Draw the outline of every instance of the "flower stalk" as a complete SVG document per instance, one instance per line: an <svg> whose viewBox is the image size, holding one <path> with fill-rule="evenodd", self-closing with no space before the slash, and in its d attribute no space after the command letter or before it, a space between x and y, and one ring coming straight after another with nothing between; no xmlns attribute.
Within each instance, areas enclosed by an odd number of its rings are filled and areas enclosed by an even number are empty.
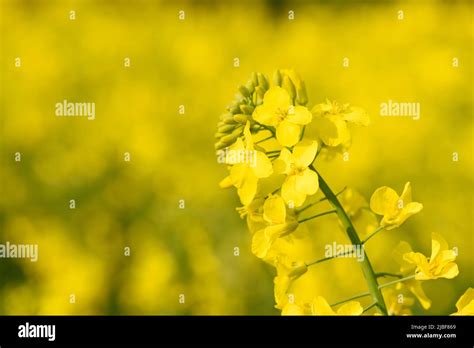
<svg viewBox="0 0 474 348"><path fill-rule="evenodd" d="M351 242L355 247L363 245L350 219L336 196L319 173L318 172L319 182L319 187L336 211L336 213L340 220ZM376 276L369 259L367 255L366 255L360 264L371 296L376 303L378 308L382 314L387 315L387 311L383 296L379 288ZM313 165L309 167L316 172L317 172Z"/></svg>
<svg viewBox="0 0 474 348"><path fill-rule="evenodd" d="M408 286L401 287L406 294L413 293L425 310L430 307L431 301L423 292L421 281L443 278L452 279L460 273L455 261L457 254L439 234L432 233L432 253L430 257L414 252L408 243L401 241L392 255L401 268L399 273L375 272L366 254L359 262L368 290L336 303L331 306L343 305L334 310L322 296L315 296L311 302L289 300L292 284L307 272L308 267L330 260L350 255L356 250L363 249L365 244L382 231L399 228L409 217L423 210L423 204L412 200L412 185L407 181L401 194L387 186L378 187L372 195L369 202L353 188L345 188L335 193L312 165L319 156L330 158L336 153L345 153L351 144L350 125L367 126L370 121L366 112L360 107L328 100L313 106L310 111L306 106L308 101L304 83L294 70L282 69L275 72L273 86L264 74L254 72L245 86L240 86L238 95L218 122L215 145L219 163L225 163L230 174L218 184L223 188L235 187L243 208L237 209L242 218L247 215L247 223L252 234L252 253L276 268L277 273L274 279L275 307L282 310L282 314L345 315L361 315L375 307L382 315L393 315L410 314L409 304L401 305L391 288L382 294L381 289L409 280ZM290 255L284 243L279 243L297 230L302 223L330 214L336 214L341 225L351 242L352 250L308 262L302 262L298 255ZM329 201L331 209L302 219L300 214L324 201ZM371 296L370 305L364 309L358 301L351 300ZM249 160L240 155L238 162L234 153L252 153L255 160ZM378 278L389 277L396 279L379 285ZM361 240L355 226L361 231L372 232ZM463 303L457 305L460 313L468 311ZM311 125L311 135L304 134L306 127ZM314 197L318 192L322 192L322 198ZM376 215L383 216L378 222ZM474 296L470 291L465 296Z"/></svg>

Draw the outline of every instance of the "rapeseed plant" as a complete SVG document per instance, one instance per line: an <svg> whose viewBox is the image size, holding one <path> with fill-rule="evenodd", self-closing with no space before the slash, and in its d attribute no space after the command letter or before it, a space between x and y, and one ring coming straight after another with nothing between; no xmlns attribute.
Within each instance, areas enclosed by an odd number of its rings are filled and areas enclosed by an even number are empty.
<svg viewBox="0 0 474 348"><path fill-rule="evenodd" d="M412 200L411 184L407 182L401 195L391 188L384 186L375 190L369 202L352 187L335 194L316 168L315 161L320 153L331 154L347 151L351 144L351 126L368 126L370 121L366 112L359 107L328 100L314 106L311 110L307 108L308 99L304 82L294 70L284 69L275 71L272 85L266 75L254 72L246 85L240 87L235 100L228 108L218 125L216 151L224 149L254 151L255 164L226 162L231 174L220 183L221 187L236 187L243 207L236 208L242 218L246 217L248 226L253 236L251 249L256 256L276 268L274 284L275 307L281 310L283 315L361 315L373 308L378 309L374 314L389 315L409 315L416 298L424 309L430 308L431 302L421 287L422 282L439 278L452 279L459 274L455 252L439 234L432 233L432 251L430 257L413 251L408 243L402 242L395 248L393 256L400 269L399 273L375 272L367 254L359 262L369 291L329 304L323 296L315 296L312 301L302 301L290 293L292 284L307 273L307 268L351 254L346 252L311 261L290 259L283 249L275 247L277 240L291 238L305 222L331 214L337 215L340 226L352 243L353 251L364 248L365 243L381 232L398 228L410 217L423 210L423 205ZM458 301L456 314L473 314L473 292L470 288ZM332 209L304 218L299 216L323 200L329 202ZM370 296L373 302L364 309L356 299ZM305 135L305 128L311 125L315 131L312 136ZM379 278L394 277L393 281L379 283ZM320 191L324 197L318 200L310 199ZM376 215L383 216L378 222Z"/></svg>

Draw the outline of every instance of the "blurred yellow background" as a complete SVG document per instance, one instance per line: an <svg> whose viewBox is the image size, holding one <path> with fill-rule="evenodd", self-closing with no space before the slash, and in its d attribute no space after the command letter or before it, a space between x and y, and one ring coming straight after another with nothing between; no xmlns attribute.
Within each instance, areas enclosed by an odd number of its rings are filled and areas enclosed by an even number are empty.
<svg viewBox="0 0 474 348"><path fill-rule="evenodd" d="M349 162L339 157L330 162L318 161L318 168L335 191L349 184L368 198L377 187L387 185L401 192L406 181L412 182L414 200L423 203L425 209L397 230L383 232L372 240L366 249L376 270L397 270L389 255L400 239L410 242L416 250L429 255L432 232L439 232L458 252L459 277L428 282L423 285L434 305L426 313L416 306L414 313L447 314L455 311L454 303L473 282L473 182L472 139L473 45L472 2L298 1L25 1L1 0L1 139L0 242L39 244L39 261L0 259L0 314L280 314L273 306L273 270L250 253L250 234L234 208L240 205L236 193L220 189L217 184L226 174L225 168L217 163L213 145L217 119L233 98L239 84L245 83L253 70L271 75L274 69L292 67L305 79L311 106L330 98L364 107L373 121L369 127L355 130ZM331 302L367 290L360 269L354 260L340 260L315 267L296 284L310 296L323 295ZM311 259L322 257L324 244L344 237L333 216L310 223L301 254ZM55 104L65 100L96 103L96 119L55 117ZM421 103L421 119L379 116L380 103L390 100ZM76 210L69 209L69 199L76 199ZM131 256L124 256L124 247L131 247ZM21 152L21 162L15 162L15 152ZM124 161L124 152L130 152L131 161ZM288 20L289 10L294 11L295 20ZM343 58L349 58L349 67L343 67ZM124 58L130 58L130 67L124 67ZM239 58L241 67L234 67L234 58ZM179 114L179 105L185 105L185 114ZM457 162L452 160L453 152L460 154ZM458 58L459 66L453 67L453 58ZM186 20L177 18L182 9ZM71 304L69 295L74 294L76 302ZM70 11L75 11L75 20L70 20ZM239 247L240 256L234 256L235 247ZM21 66L15 66L15 58L20 58ZM405 19L397 18L401 9Z"/></svg>

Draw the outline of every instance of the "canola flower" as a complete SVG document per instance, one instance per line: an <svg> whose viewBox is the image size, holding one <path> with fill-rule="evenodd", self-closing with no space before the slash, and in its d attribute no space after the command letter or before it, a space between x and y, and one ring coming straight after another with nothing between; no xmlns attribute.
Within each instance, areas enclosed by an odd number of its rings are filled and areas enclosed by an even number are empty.
<svg viewBox="0 0 474 348"><path fill-rule="evenodd" d="M418 281L415 279L410 279L402 283L397 284L398 294L408 291L413 294L425 310L429 309L432 303L425 293L422 287L422 282ZM407 242L401 241L395 249L393 253L393 257L400 267L400 277L406 277L414 273L416 267L411 263L405 260L404 256L412 252L412 248ZM409 304L404 301L404 305L411 305Z"/></svg>
<svg viewBox="0 0 474 348"><path fill-rule="evenodd" d="M319 188L318 175L309 168L317 153L318 145L317 141L308 141L301 142L294 147L291 153L286 147L281 150L279 158L275 162L275 172L286 174L286 178L281 188L281 194L286 203L290 203L293 207L300 207L304 202L307 196L315 194Z"/></svg>
<svg viewBox="0 0 474 348"><path fill-rule="evenodd" d="M277 270L277 275L274 279L274 295L276 304L275 307L280 309L289 302L287 291L291 287L292 283L307 272L308 266L304 262L298 261L300 262L290 261L285 255L277 256L277 261L275 262L275 266Z"/></svg>
<svg viewBox="0 0 474 348"><path fill-rule="evenodd" d="M384 186L377 189L373 194L370 200L370 207L373 212L379 215L383 215L383 218L380 224L382 226L387 230L396 228L403 224L409 217L421 211L424 206L420 203L412 201L412 194L410 182L407 182L401 195L399 196L392 188Z"/></svg>
<svg viewBox="0 0 474 348"><path fill-rule="evenodd" d="M256 160L253 164L231 161L226 162L230 174L219 185L224 188L236 187L242 206L236 209L242 218L246 218L248 227L253 236L251 250L259 258L276 268L274 283L275 307L281 310L282 315L359 315L371 313L375 315L409 315L416 298L424 309L430 308L431 302L421 287L421 282L441 278L452 279L459 274L454 250L450 250L443 238L436 233L432 234L432 252L429 258L420 253L414 253L408 243L401 242L394 252L394 258L399 267L399 273L375 272L368 254L359 262L368 290L331 304L322 296L316 296L311 302L303 301L292 293L292 286L307 273L309 268L345 256L345 253L310 261L289 258L284 249L275 247L279 241L287 241L308 221L328 215L337 215L339 225L350 241L354 249L361 248L373 237L383 231L398 228L410 217L424 209L422 204L412 200L411 184L407 182L401 195L387 185L376 189L369 202L353 188L347 188L336 194L317 170L317 158L320 153L336 153L351 146L351 126L368 126L370 118L362 108L334 101L327 101L317 104L309 111L305 84L298 74L290 69L280 69L273 74L273 83L262 73L253 73L246 85L239 88L239 94L221 118L216 135L216 150L227 149L239 151L254 151ZM472 288L458 302L458 314L464 315L472 312ZM332 209L302 218L303 213L307 214L321 201L328 201ZM364 308L356 299L371 297L371 303ZM304 133L310 125L314 131L311 136ZM385 277L393 277L393 281L381 282ZM377 221L376 215L382 216L381 221ZM315 199L317 194L324 197Z"/></svg>
<svg viewBox="0 0 474 348"><path fill-rule="evenodd" d="M276 138L282 146L293 146L299 141L302 129L302 126L306 125L312 121L312 113L305 106L293 106L289 93L283 88L276 86L269 89L265 94L262 105L258 106L255 110L253 116L254 120L264 125L276 128Z"/></svg>
<svg viewBox="0 0 474 348"><path fill-rule="evenodd" d="M367 126L369 123L369 119L366 113L362 108L351 106L348 104L340 104L334 101L327 100L326 102L316 105L312 110L313 115L316 128L319 138L327 145L333 147L343 145L346 147L350 144L351 138L349 127L349 124L353 124L361 126Z"/></svg>
<svg viewBox="0 0 474 348"><path fill-rule="evenodd" d="M258 231L253 235L252 246L252 251L258 258L265 258L274 241L278 238L289 234L296 230L298 226L298 223L294 217L287 215L285 203L282 198L276 195L271 196L266 199L263 206L263 219L267 225L266 227Z"/></svg>
<svg viewBox="0 0 474 348"><path fill-rule="evenodd" d="M250 125L247 121L243 134L245 138L244 142L242 138L238 138L235 143L231 146L231 150L236 151L245 151L248 153L255 153L255 167L249 161L241 163L236 163L232 165L229 177L225 178L221 184L221 186L226 186L230 184L234 185L238 190L238 194L241 200L242 204L247 205L252 201L256 193L258 179L268 177L273 171L271 163L265 154L260 151L255 151L250 130Z"/></svg>
<svg viewBox="0 0 474 348"><path fill-rule="evenodd" d="M407 262L416 266L415 277L416 280L426 280L442 278L451 279L455 277L459 274L459 270L457 264L454 262L456 258L456 251L448 248L448 244L439 234L433 233L432 236L432 249L431 256L428 258L424 255L418 252L409 252L403 255L403 257Z"/></svg>

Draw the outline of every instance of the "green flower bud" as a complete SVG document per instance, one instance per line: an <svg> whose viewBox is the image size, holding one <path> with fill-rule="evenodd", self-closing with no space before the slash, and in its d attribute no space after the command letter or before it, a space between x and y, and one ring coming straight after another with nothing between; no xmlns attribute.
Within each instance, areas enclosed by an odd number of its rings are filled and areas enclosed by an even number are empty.
<svg viewBox="0 0 474 348"><path fill-rule="evenodd" d="M306 105L308 101L307 93L306 92L305 84L302 80L300 83L300 84L297 89L297 100L298 104L302 105Z"/></svg>
<svg viewBox="0 0 474 348"><path fill-rule="evenodd" d="M264 74L259 73L257 74L258 78L258 85L262 87L265 91L269 88L269 84L268 80Z"/></svg>
<svg viewBox="0 0 474 348"><path fill-rule="evenodd" d="M254 109L254 107L247 104L242 104L241 106L240 104L240 109L244 114L251 115L253 113Z"/></svg>
<svg viewBox="0 0 474 348"><path fill-rule="evenodd" d="M257 87L256 88L255 94L256 96L256 100L255 104L258 105L262 104L263 103L263 99L265 94L265 90L260 86L259 86Z"/></svg>
<svg viewBox="0 0 474 348"><path fill-rule="evenodd" d="M232 113L225 113L220 116L220 120L224 121L224 123L226 119L231 119L233 115Z"/></svg>
<svg viewBox="0 0 474 348"><path fill-rule="evenodd" d="M245 125L249 119L250 118L246 115L242 114L237 114L233 116L234 121Z"/></svg>
<svg viewBox="0 0 474 348"><path fill-rule="evenodd" d="M255 86L251 80L249 80L246 84L245 86L250 93L251 95L254 92L255 88Z"/></svg>
<svg viewBox="0 0 474 348"><path fill-rule="evenodd" d="M238 103L234 103L230 105L227 108L228 111L233 114L238 113L240 112L240 108Z"/></svg>
<svg viewBox="0 0 474 348"><path fill-rule="evenodd" d="M223 133L228 133L234 129L235 127L235 125L228 124L224 124L226 125L223 125L218 128L218 132Z"/></svg>
<svg viewBox="0 0 474 348"><path fill-rule="evenodd" d="M279 70L277 70L274 72L273 79L274 82L276 84L274 85L281 86L282 82L282 76Z"/></svg>
<svg viewBox="0 0 474 348"><path fill-rule="evenodd" d="M229 116L231 117L225 119L223 122L225 124L235 125L236 123L233 118L233 115Z"/></svg>
<svg viewBox="0 0 474 348"><path fill-rule="evenodd" d="M216 150L220 150L226 147L227 147L227 145L221 142L217 142L214 146Z"/></svg>
<svg viewBox="0 0 474 348"><path fill-rule="evenodd" d="M252 72L251 76L251 80L255 87L256 86L258 85L258 77L257 73L253 72Z"/></svg>
<svg viewBox="0 0 474 348"><path fill-rule="evenodd" d="M292 100L294 100L296 96L296 89L293 83L289 77L285 75L283 78L282 82L282 86L289 94Z"/></svg>
<svg viewBox="0 0 474 348"><path fill-rule="evenodd" d="M241 93L243 97L247 98L250 97L250 93L249 91L245 86L241 85L239 88L239 92Z"/></svg>
<svg viewBox="0 0 474 348"><path fill-rule="evenodd" d="M236 141L240 134L236 134L232 133L231 134L224 136L220 139L220 142L226 145L230 145L234 143Z"/></svg>

